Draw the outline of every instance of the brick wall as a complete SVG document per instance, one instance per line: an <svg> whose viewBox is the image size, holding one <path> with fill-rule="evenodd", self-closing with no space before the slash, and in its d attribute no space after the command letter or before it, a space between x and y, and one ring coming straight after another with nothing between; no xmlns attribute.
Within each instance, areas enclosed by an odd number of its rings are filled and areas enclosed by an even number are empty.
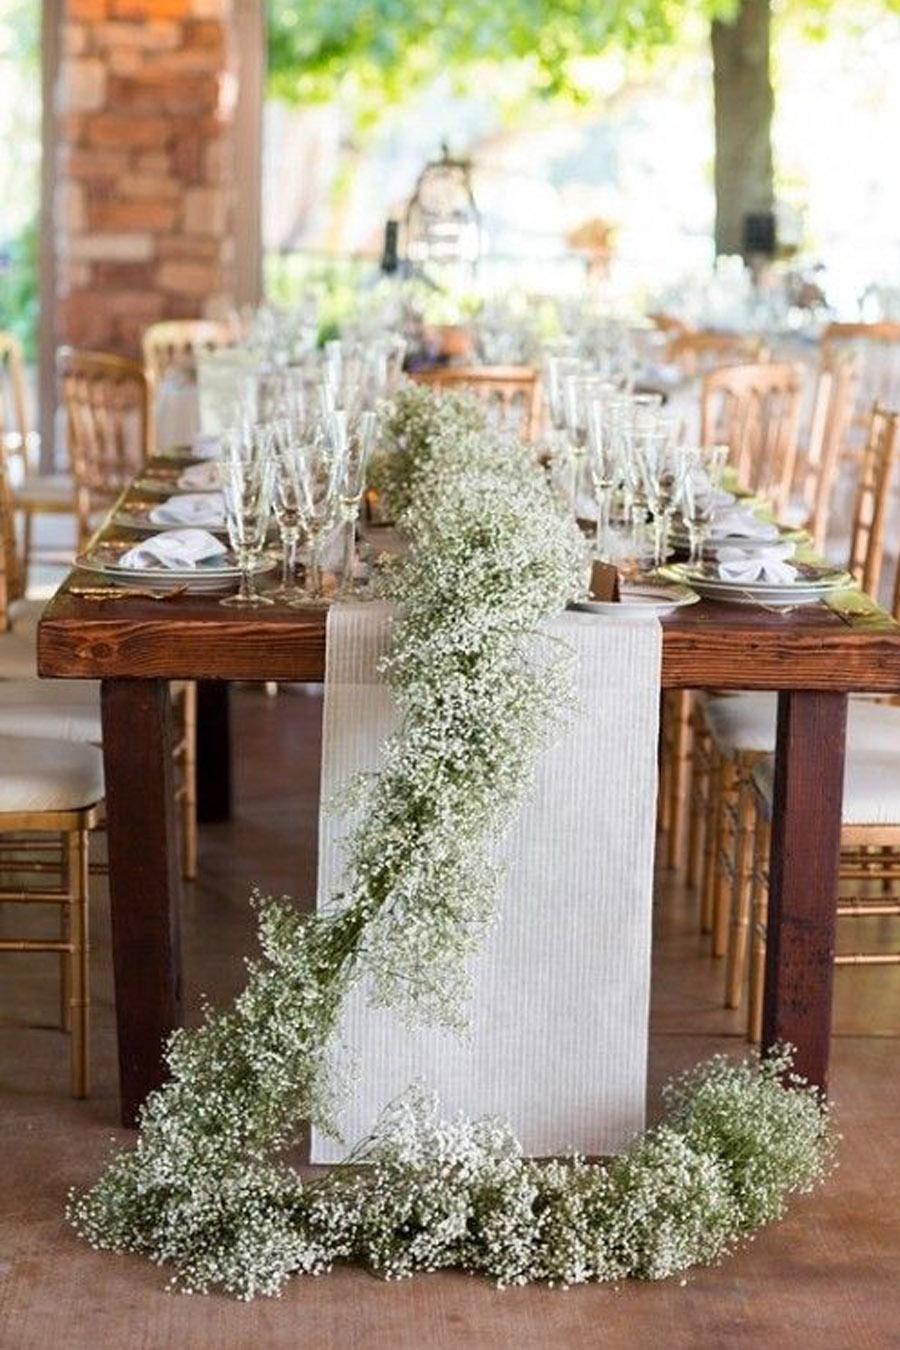
<svg viewBox="0 0 900 1350"><path fill-rule="evenodd" d="M58 130L54 223L57 276L57 340L136 355L144 326L162 318L194 317L234 298L234 196L233 130L236 87L231 0L64 0L62 47L56 95Z"/></svg>

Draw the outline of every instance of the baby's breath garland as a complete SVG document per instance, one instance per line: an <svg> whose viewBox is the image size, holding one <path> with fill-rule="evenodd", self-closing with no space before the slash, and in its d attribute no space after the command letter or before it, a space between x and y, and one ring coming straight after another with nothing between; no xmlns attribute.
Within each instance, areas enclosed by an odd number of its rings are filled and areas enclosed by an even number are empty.
<svg viewBox="0 0 900 1350"><path fill-rule="evenodd" d="M780 1215L790 1192L808 1188L826 1170L832 1149L825 1110L813 1090L785 1083L786 1057L737 1065L717 1058L668 1089L669 1119L608 1165L529 1162L502 1121L440 1121L433 1101L416 1089L388 1110L363 1148L323 1180L305 1185L283 1158L308 1118L326 1128L333 1118L332 1041L342 1001L352 982L367 974L376 1000L416 1018L457 1026L466 964L493 913L498 884L489 853L528 790L535 758L573 702L569 657L542 637L541 623L580 589L583 562L579 536L520 447L488 431L474 402L409 389L398 396L376 469L378 487L409 537L409 550L386 572L385 592L398 602L398 617L385 669L402 713L400 730L385 745L381 771L354 792L361 819L349 839L346 886L326 915L304 915L287 900L258 901L261 957L249 962L247 986L224 1013L207 1009L199 1029L174 1033L167 1050L170 1081L146 1100L137 1145L113 1158L97 1185L70 1205L75 1228L99 1249L139 1253L172 1266L179 1286L198 1291L217 1286L241 1298L278 1293L293 1273L320 1274L339 1260L359 1261L390 1277L455 1265L512 1284L662 1277L719 1258L752 1229Z"/></svg>

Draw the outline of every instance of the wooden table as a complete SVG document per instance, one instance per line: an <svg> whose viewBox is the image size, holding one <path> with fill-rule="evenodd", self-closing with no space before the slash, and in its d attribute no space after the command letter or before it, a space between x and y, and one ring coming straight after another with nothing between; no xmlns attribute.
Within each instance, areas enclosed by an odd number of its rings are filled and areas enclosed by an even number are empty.
<svg viewBox="0 0 900 1350"><path fill-rule="evenodd" d="M227 681L323 681L325 650L325 614L275 607L243 612L221 607L214 597L93 602L67 594L69 584L97 579L73 572L46 608L38 630L38 663L41 676L101 679L107 815L122 1118L133 1124L139 1103L162 1079L161 1049L167 1034L181 1023L179 837L172 784L170 679L200 681L200 789L202 813L210 820L228 812ZM900 692L900 628L879 609L848 620L819 605L780 615L749 607L700 602L663 623L662 683L668 689L778 690L779 702L763 1037L765 1046L782 1039L797 1046L797 1070L824 1087L828 1067L847 691Z"/></svg>

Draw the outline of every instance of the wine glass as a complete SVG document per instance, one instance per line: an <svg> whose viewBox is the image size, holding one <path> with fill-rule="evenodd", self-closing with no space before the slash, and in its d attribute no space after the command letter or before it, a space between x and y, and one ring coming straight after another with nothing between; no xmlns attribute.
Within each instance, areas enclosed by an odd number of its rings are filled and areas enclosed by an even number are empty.
<svg viewBox="0 0 900 1350"><path fill-rule="evenodd" d="M273 485L272 432L269 426L257 425L230 430L224 437L223 486L226 520L230 543L236 555L241 572L239 592L220 601L224 606L256 607L273 603L272 598L257 593L253 579L254 569L265 543L271 514Z"/></svg>
<svg viewBox="0 0 900 1350"><path fill-rule="evenodd" d="M688 461L679 499L680 509L688 532L690 548L689 565L693 567L701 567L703 562L704 546L718 507L717 499L729 451L728 445L718 444L709 446L693 448L686 452Z"/></svg>
<svg viewBox="0 0 900 1350"><path fill-rule="evenodd" d="M305 591L293 604L318 606L327 603L323 586L322 552L326 535L336 521L339 512L338 485L345 449L346 438L341 429L341 420L333 412L316 419L306 430L297 446L296 461L299 478L299 516L309 542L309 555Z"/></svg>
<svg viewBox="0 0 900 1350"><path fill-rule="evenodd" d="M375 439L378 418L374 410L365 410L354 418L347 418L345 414L335 414L339 429L340 442L337 490L340 516L344 525L343 567L340 594L345 597L354 594L354 570L356 531L364 489L367 463Z"/></svg>
<svg viewBox="0 0 900 1350"><path fill-rule="evenodd" d="M674 428L661 420L653 425L632 427L632 445L645 496L653 520L653 557L655 566L660 567L665 559L668 530L674 503L679 499L687 469L688 461L682 448L674 444Z"/></svg>
<svg viewBox="0 0 900 1350"><path fill-rule="evenodd" d="M298 462L298 450L304 431L304 425L287 417L277 418L272 425L274 471L273 500L274 513L282 542L282 573L281 584L273 594L289 604L303 594L296 581L296 557L301 528L301 503L300 468Z"/></svg>
<svg viewBox="0 0 900 1350"><path fill-rule="evenodd" d="M607 550L612 499L612 495L621 476L621 441L622 413L627 405L618 393L614 384L601 381L587 392L587 420L588 460L597 506L597 521L595 545L597 556L603 558Z"/></svg>

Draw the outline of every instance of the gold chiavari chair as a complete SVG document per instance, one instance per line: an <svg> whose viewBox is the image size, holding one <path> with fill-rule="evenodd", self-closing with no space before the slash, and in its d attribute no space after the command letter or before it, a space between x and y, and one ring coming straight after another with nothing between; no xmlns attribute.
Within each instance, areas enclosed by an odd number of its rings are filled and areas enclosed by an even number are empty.
<svg viewBox="0 0 900 1350"><path fill-rule="evenodd" d="M492 417L503 430L516 431L526 442L533 442L539 436L541 421L541 387L538 370L525 366L445 367L417 372L411 377L417 382L440 389L467 390L486 403Z"/></svg>
<svg viewBox="0 0 900 1350"><path fill-rule="evenodd" d="M74 482L79 551L87 545L97 513L111 505L146 460L152 444L152 413L150 389L140 364L112 354L61 347L56 355L60 404L65 413L67 441Z"/></svg>
<svg viewBox="0 0 900 1350"><path fill-rule="evenodd" d="M70 474L42 474L34 471L33 454L37 439L30 429L23 354L21 346L15 336L6 332L0 332L0 435L8 462L18 462L18 470L15 475L14 497L16 510L23 520L23 588L27 583L27 573L31 558L34 517L42 515L72 515L74 511L74 487Z"/></svg>
<svg viewBox="0 0 900 1350"><path fill-rule="evenodd" d="M103 795L102 757L97 747L43 738L0 736L0 833L5 845L0 862L0 904L54 906L59 908L60 921L58 937L0 937L0 953L45 952L59 955L61 981L60 1024L71 1036L71 1084L74 1097L87 1097L90 1088L89 1047L90 1003L89 980L89 832L96 826ZM45 868L34 860L34 848L49 837L54 846L62 838L64 867L57 887L45 883Z"/></svg>
<svg viewBox="0 0 900 1350"><path fill-rule="evenodd" d="M855 361L858 374L853 420L862 435L866 430L870 408L876 402L889 407L900 407L900 322L885 321L874 323L832 323L824 331L821 341L822 363L829 364L842 355L850 355Z"/></svg>
<svg viewBox="0 0 900 1350"><path fill-rule="evenodd" d="M151 433L150 387L140 364L103 353L85 352L65 347L57 353L61 403L66 413L71 458L77 492L81 547L86 546L97 511L112 504L147 458ZM180 779L179 796L182 812L182 867L187 878L196 876L196 685L180 682L172 685L179 730L174 751Z"/></svg>
<svg viewBox="0 0 900 1350"><path fill-rule="evenodd" d="M704 445L725 444L729 446L729 458L743 488L768 496L777 515L781 514L788 504L797 459L799 427L804 391L802 368L792 363L760 363L722 367L704 376L701 397L701 439Z"/></svg>
<svg viewBox="0 0 900 1350"><path fill-rule="evenodd" d="M789 502L785 523L805 529L811 534L815 550L821 554L825 551L832 501L837 475L852 419L856 371L855 364L851 356L839 356L822 365L817 374L805 447L799 458L795 479L797 497Z"/></svg>
<svg viewBox="0 0 900 1350"><path fill-rule="evenodd" d="M197 351L212 351L234 341L233 329L227 322L208 319L165 320L151 325L143 332L142 343L144 371L151 384L155 384L173 367L194 371Z"/></svg>
<svg viewBox="0 0 900 1350"><path fill-rule="evenodd" d="M773 754L775 743L776 697L757 694L711 700L704 710L720 772L713 789L716 794L716 816L707 864L705 906L712 919L715 955L726 954L726 1007L738 1006L746 968L753 885L754 790L762 792L755 774L758 765ZM875 595L881 577L886 508L893 486L900 443L900 415L876 406L872 413L857 498L849 568L866 593ZM896 772L900 783L900 709L859 696L850 700L848 720L848 754L896 746ZM894 614L900 617L900 585L894 595ZM891 840L883 839L878 846L888 846ZM759 781L770 784L771 774Z"/></svg>
<svg viewBox="0 0 900 1350"><path fill-rule="evenodd" d="M778 516L783 516L788 503L797 461L799 425L804 393L802 368L792 364L760 362L748 365L719 366L704 376L701 395L701 438L704 444L728 444L730 461L743 487L768 496ZM707 748L701 714L688 693L681 691L667 696L664 705L664 771L662 777L663 826L667 834L667 856L670 867L680 867L685 839L685 817L688 813L687 852L689 878L696 882L700 823L703 814L706 774L700 767Z"/></svg>
<svg viewBox="0 0 900 1350"><path fill-rule="evenodd" d="M714 331L685 331L675 331L666 351L666 362L680 367L684 374L691 377L701 375L722 366L763 362L767 355L763 339L757 335L737 334Z"/></svg>

